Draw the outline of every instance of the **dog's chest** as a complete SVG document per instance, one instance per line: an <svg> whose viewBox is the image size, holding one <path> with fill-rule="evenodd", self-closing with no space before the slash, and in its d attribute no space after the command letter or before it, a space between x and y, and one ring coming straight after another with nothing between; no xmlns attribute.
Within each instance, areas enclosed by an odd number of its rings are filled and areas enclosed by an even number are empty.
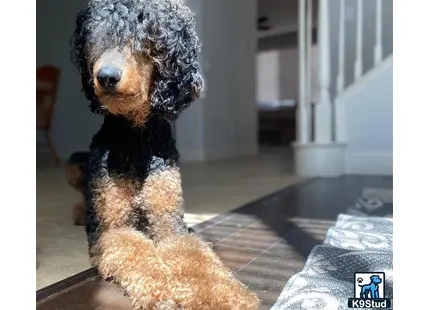
<svg viewBox="0 0 430 310"><path fill-rule="evenodd" d="M95 152L100 152L99 161L94 166L97 174L96 178L107 179L122 179L133 180L142 184L150 172L151 168L151 157L138 152L130 152L124 149L120 149L116 148L108 148Z"/></svg>
<svg viewBox="0 0 430 310"><path fill-rule="evenodd" d="M170 125L165 120L154 117L149 119L145 128L139 129L134 128L122 118L107 117L102 127L94 137L91 146L91 151L93 154L93 162L92 166L98 166L97 170L106 175L118 175L123 177L136 179L141 182L154 170L163 169L171 165L175 165L178 159L178 155L172 135Z"/></svg>

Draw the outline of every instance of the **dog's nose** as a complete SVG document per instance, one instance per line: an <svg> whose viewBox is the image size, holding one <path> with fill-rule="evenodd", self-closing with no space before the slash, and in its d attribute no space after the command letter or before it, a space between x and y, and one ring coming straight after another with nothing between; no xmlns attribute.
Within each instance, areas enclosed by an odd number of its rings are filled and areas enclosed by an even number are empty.
<svg viewBox="0 0 430 310"><path fill-rule="evenodd" d="M114 89L121 79L121 72L119 69L112 67L101 67L97 74L97 79L101 86L107 90L111 90Z"/></svg>

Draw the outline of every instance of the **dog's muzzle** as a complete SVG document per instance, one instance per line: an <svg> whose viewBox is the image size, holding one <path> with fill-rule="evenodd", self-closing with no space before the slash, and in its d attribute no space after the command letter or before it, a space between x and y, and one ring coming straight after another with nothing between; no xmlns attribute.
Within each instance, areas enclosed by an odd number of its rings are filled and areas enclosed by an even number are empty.
<svg viewBox="0 0 430 310"><path fill-rule="evenodd" d="M121 70L118 69L114 67L106 66L100 68L97 74L97 79L99 83L104 89L108 91L112 91L116 89L117 86L121 79Z"/></svg>
<svg viewBox="0 0 430 310"><path fill-rule="evenodd" d="M122 52L117 49L111 49L102 54L96 63L96 67L98 67L98 72L96 72L96 76L97 80L100 85L105 91L110 92L115 91L118 87L122 78L123 71L122 70L126 61Z"/></svg>

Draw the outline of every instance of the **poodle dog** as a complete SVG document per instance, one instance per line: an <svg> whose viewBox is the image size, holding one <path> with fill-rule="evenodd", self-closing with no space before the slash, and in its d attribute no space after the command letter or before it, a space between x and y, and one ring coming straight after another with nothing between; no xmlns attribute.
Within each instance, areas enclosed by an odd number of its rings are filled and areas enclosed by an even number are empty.
<svg viewBox="0 0 430 310"><path fill-rule="evenodd" d="M87 6L78 13L75 32L72 41L72 58L82 77L83 90L93 112L104 115L104 122L92 140L85 177L86 227L90 258L102 277L119 285L131 299L135 309L256 309L260 306L257 296L236 279L215 254L211 247L190 231L184 221L183 201L178 156L169 121L174 119L198 97L203 85L203 81L199 62L199 41L196 33L194 16L181 0L91 0Z"/></svg>

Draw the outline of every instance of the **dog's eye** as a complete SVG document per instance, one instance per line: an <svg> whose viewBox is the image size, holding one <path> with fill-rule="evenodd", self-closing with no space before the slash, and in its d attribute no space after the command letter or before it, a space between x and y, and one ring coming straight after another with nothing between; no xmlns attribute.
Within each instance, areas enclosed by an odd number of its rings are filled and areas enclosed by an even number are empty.
<svg viewBox="0 0 430 310"><path fill-rule="evenodd" d="M144 16L142 12L140 14L139 12L137 19L138 17L138 20L141 24L143 22Z"/></svg>

